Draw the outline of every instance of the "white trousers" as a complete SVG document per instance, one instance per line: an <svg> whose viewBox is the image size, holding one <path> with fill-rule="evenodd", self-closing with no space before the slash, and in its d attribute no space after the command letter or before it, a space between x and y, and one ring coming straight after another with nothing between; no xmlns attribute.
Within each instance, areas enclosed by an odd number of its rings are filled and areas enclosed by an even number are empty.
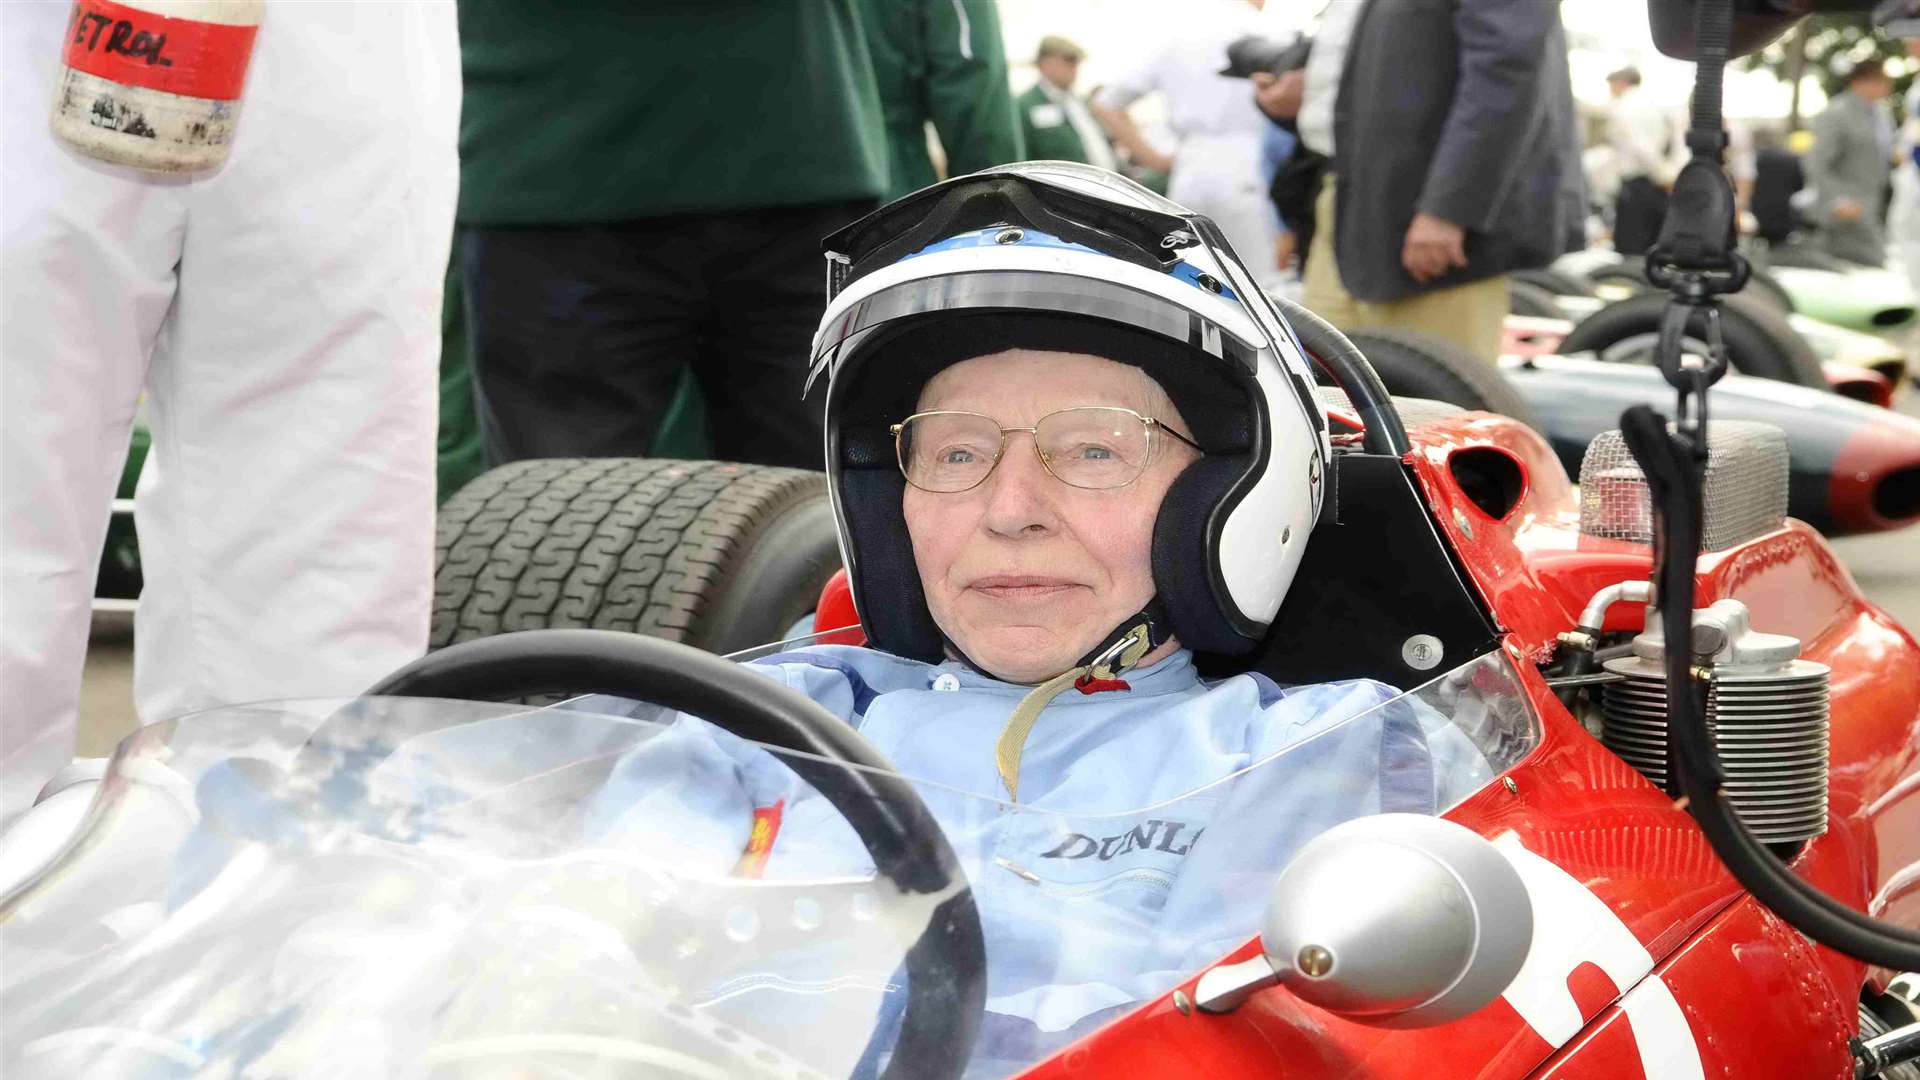
<svg viewBox="0 0 1920 1080"><path fill-rule="evenodd" d="M1905 273L1916 291L1920 291L1920 172L1911 161L1906 161L1892 172L1892 193L1888 215L1888 234L1889 246L1899 266Z"/></svg>
<svg viewBox="0 0 1920 1080"><path fill-rule="evenodd" d="M1169 199L1210 218L1218 225L1243 263L1263 287L1274 289L1283 277L1275 259L1280 227L1267 184L1262 178L1260 160L1261 138L1258 133L1192 135L1180 142L1169 184Z"/></svg>
<svg viewBox="0 0 1920 1080"><path fill-rule="evenodd" d="M459 57L453 1L270 3L259 34L229 160L214 172L172 178L100 163L55 142L47 123L70 4L67 0L0 2L0 547L0 821L29 803L42 782L72 757L94 577L137 402L146 393L153 443L138 490L136 518L146 583L136 620L135 688L139 717L148 724L212 705L274 698L353 694L425 649L431 585L437 364L441 297L457 184Z"/></svg>

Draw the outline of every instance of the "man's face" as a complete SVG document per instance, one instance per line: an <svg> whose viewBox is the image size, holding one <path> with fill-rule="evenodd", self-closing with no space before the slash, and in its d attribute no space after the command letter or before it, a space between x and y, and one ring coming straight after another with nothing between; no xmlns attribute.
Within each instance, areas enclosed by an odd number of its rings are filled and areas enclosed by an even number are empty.
<svg viewBox="0 0 1920 1080"><path fill-rule="evenodd" d="M1139 611L1154 594L1150 562L1153 526L1167 489L1198 452L1156 431L1150 463L1138 479L1123 487L1095 491L1071 487L1044 470L1029 433L1010 433L1001 462L980 486L958 493L931 493L908 485L902 506L931 616L947 637L971 660L1000 679L1021 683L1037 683L1069 669L1124 619ZM923 391L917 411L956 410L986 414L1005 428L1027 427L1054 411L1083 406L1120 406L1165 422L1188 436L1191 431L1158 384L1138 369L1091 355L1013 350L962 362L941 372Z"/></svg>
<svg viewBox="0 0 1920 1080"><path fill-rule="evenodd" d="M1893 80L1883 75L1878 76L1869 76L1856 80L1852 87L1855 93L1865 100L1871 102L1877 102L1884 99L1890 95L1894 86Z"/></svg>
<svg viewBox="0 0 1920 1080"><path fill-rule="evenodd" d="M1608 84L1611 95L1618 98L1634 85L1628 80L1624 79L1609 79Z"/></svg>
<svg viewBox="0 0 1920 1080"><path fill-rule="evenodd" d="M1071 90L1076 80L1079 62L1062 56L1050 54L1038 59L1036 65L1042 77L1057 88L1063 90Z"/></svg>

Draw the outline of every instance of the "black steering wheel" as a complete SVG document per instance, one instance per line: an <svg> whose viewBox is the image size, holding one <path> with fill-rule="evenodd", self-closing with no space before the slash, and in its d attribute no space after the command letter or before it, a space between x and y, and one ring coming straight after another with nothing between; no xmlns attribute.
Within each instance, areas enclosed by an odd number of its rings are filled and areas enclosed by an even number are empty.
<svg viewBox="0 0 1920 1080"><path fill-rule="evenodd" d="M926 929L907 953L908 995L898 1042L884 1077L958 1078L964 1070L983 1016L986 991L984 942L980 918L966 877L942 830L910 784L853 728L794 690L711 654L683 645L634 634L582 629L545 629L477 639L431 653L396 671L365 692L374 696L433 697L483 701L515 700L542 694L599 692L630 698L695 715L745 739L795 753L783 761L833 804L864 843L878 871L904 892L948 896L934 910Z"/></svg>
<svg viewBox="0 0 1920 1080"><path fill-rule="evenodd" d="M1327 321L1299 303L1258 289L1246 268L1230 256L1222 256L1222 269L1239 289L1257 291L1285 326L1267 326L1268 333L1284 333L1288 327L1305 353L1349 399L1363 425L1363 447L1366 452L1396 458L1404 456L1411 448L1405 427L1382 380L1359 349ZM1203 216L1195 215L1189 220L1216 252L1231 252L1231 246L1217 224ZM1258 302L1251 297L1247 298L1256 319L1262 321ZM1310 395L1312 387L1300 388Z"/></svg>
<svg viewBox="0 0 1920 1080"><path fill-rule="evenodd" d="M1363 424L1363 446L1366 452L1399 458L1405 455L1411 447L1404 425L1391 396L1369 361L1348 338L1324 319L1298 303L1275 296L1272 303L1282 312L1306 353L1349 399Z"/></svg>

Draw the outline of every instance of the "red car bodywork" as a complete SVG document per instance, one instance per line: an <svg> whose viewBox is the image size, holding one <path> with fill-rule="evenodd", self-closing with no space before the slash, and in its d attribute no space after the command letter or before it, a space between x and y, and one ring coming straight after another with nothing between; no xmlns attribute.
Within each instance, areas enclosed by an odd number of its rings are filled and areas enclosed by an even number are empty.
<svg viewBox="0 0 1920 1080"><path fill-rule="evenodd" d="M1407 463L1469 576L1494 614L1542 722L1543 740L1519 765L1446 815L1490 838L1510 832L1597 897L1644 948L1653 970L1618 983L1597 964L1573 959L1564 977L1579 1029L1557 1047L1503 998L1465 1018L1433 1029L1396 1030L1347 1021L1274 987L1223 1016L1185 1008L1200 972L1174 990L1023 1074L1029 1080L1246 1076L1301 1078L1622 1078L1686 1076L1845 1080L1854 1074L1846 1041L1855 1034L1861 987L1890 977L1808 941L1737 887L1684 810L1590 735L1553 694L1537 669L1598 588L1650 576L1651 554L1646 546L1580 535L1574 488L1550 448L1534 431L1503 417L1468 412L1417 427ZM1799 637L1806 657L1832 666L1830 827L1792 860L1794 871L1848 905L1912 927L1920 919L1920 644L1864 597L1821 536L1798 521L1699 561L1697 604L1733 597L1749 605L1756 628ZM1471 450L1506 453L1525 477L1520 499L1497 521L1467 497L1448 465L1452 455ZM1655 976L1679 1007L1658 1038L1625 994ZM827 587L816 624L824 630L856 622L843 574ZM1638 630L1641 605L1617 603L1607 619L1611 629ZM1259 946L1251 940L1227 959L1249 958Z"/></svg>

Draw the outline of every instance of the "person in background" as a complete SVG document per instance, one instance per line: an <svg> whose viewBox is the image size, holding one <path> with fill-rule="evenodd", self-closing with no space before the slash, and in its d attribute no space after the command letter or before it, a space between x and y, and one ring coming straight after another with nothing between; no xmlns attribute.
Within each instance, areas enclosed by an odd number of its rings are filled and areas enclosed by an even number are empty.
<svg viewBox="0 0 1920 1080"><path fill-rule="evenodd" d="M1014 102L1020 118L1027 156L1031 159L1074 161L1116 170L1117 162L1104 130L1085 102L1072 91L1085 53L1073 40L1050 34L1039 43L1035 64L1040 78Z"/></svg>
<svg viewBox="0 0 1920 1080"><path fill-rule="evenodd" d="M1799 204L1804 193L1805 179L1801 154L1776 140L1756 140L1754 159L1754 181L1746 205L1753 216L1755 234L1770 245L1785 244L1802 224L1802 215ZM1803 131L1794 134L1803 136L1809 134Z"/></svg>
<svg viewBox="0 0 1920 1080"><path fill-rule="evenodd" d="M1290 207L1276 191L1284 191L1284 179L1300 149L1297 133L1274 123L1262 139L1261 174L1269 195L1269 207L1276 217L1277 231L1274 254L1274 262L1286 276L1285 285L1294 286L1287 294L1291 300L1297 298L1298 277L1292 272L1298 253L1298 236L1288 219ZM1305 227L1311 236L1310 220Z"/></svg>
<svg viewBox="0 0 1920 1080"><path fill-rule="evenodd" d="M1893 121L1884 101L1893 91L1893 81L1877 58L1861 62L1848 72L1845 91L1835 95L1813 122L1814 145L1803 162L1808 184L1815 192L1812 214L1818 225L1822 245L1831 255L1866 265L1883 266L1887 257L1882 208L1891 173L1894 136Z"/></svg>
<svg viewBox="0 0 1920 1080"><path fill-rule="evenodd" d="M462 287L456 262L450 261L446 276L441 324L441 344L439 370L439 423L436 442L436 503L442 503L486 470L484 446L474 408L472 374Z"/></svg>
<svg viewBox="0 0 1920 1080"><path fill-rule="evenodd" d="M1897 162L1892 175L1892 192L1888 212L1888 232L1896 260L1916 290L1920 292L1920 79L1908 88L1904 103L1904 121L1897 143ZM1910 57L1920 60L1920 0L1909 3L1883 26L1883 32L1900 39Z"/></svg>
<svg viewBox="0 0 1920 1080"><path fill-rule="evenodd" d="M1248 80L1221 74L1229 62L1228 46L1263 32L1257 15L1265 0L1195 0L1182 8L1178 23L1102 86L1090 105L1134 164L1170 173L1168 197L1214 219L1236 250L1249 254L1249 268L1271 286L1279 283L1282 269L1268 254L1278 251L1279 222L1268 195L1262 157L1269 125L1248 100ZM1133 103L1156 91L1165 98L1169 124L1180 143L1171 153L1150 143L1126 111Z"/></svg>
<svg viewBox="0 0 1920 1080"><path fill-rule="evenodd" d="M1667 211L1669 192L1683 160L1676 158L1676 149L1682 145L1668 112L1641 90L1641 73L1629 65L1608 75L1607 82L1612 98L1607 111L1607 141L1613 152L1619 186L1614 201L1613 243L1621 255L1642 256L1657 242Z"/></svg>
<svg viewBox="0 0 1920 1080"><path fill-rule="evenodd" d="M1015 117L995 0L857 0L877 84L886 133L888 178L884 197L893 199L941 180L930 154L926 128L931 123L945 157L945 176L959 175L1025 158Z"/></svg>
<svg viewBox="0 0 1920 1080"><path fill-rule="evenodd" d="M135 617L134 706L146 724L235 701L352 695L426 650L433 570L435 365L442 286L458 175L456 142L461 90L453 4L272 4L254 43L227 160L195 174L157 174L93 159L54 139L47 112L75 6L47 2L0 4L0 77L9 106L0 120L0 260L6 271L0 302L0 592L0 821L25 807L74 753L94 580L137 404L145 397L152 442L135 497L144 586ZM177 28L170 48L193 47Z"/></svg>
<svg viewBox="0 0 1920 1080"><path fill-rule="evenodd" d="M1304 304L1343 329L1395 327L1424 331L1459 343L1491 363L1497 358L1507 301L1504 271L1548 264L1577 238L1584 204L1565 39L1557 4L1525 0L1463 0L1453 3L1357 0L1332 4L1321 23L1307 68L1259 84L1254 95L1261 109L1275 119L1296 118L1303 145L1333 160L1316 209L1317 228L1306 262Z"/></svg>
<svg viewBox="0 0 1920 1080"><path fill-rule="evenodd" d="M804 385L807 345L825 301L818 242L875 206L889 179L878 92L852 0L600 8L592 17L517 0L460 0L460 33L467 95L460 140L462 167L457 237L481 432L490 464L534 457L647 455L688 367L707 401L715 458L818 468L822 437L817 411L792 408Z"/></svg>

